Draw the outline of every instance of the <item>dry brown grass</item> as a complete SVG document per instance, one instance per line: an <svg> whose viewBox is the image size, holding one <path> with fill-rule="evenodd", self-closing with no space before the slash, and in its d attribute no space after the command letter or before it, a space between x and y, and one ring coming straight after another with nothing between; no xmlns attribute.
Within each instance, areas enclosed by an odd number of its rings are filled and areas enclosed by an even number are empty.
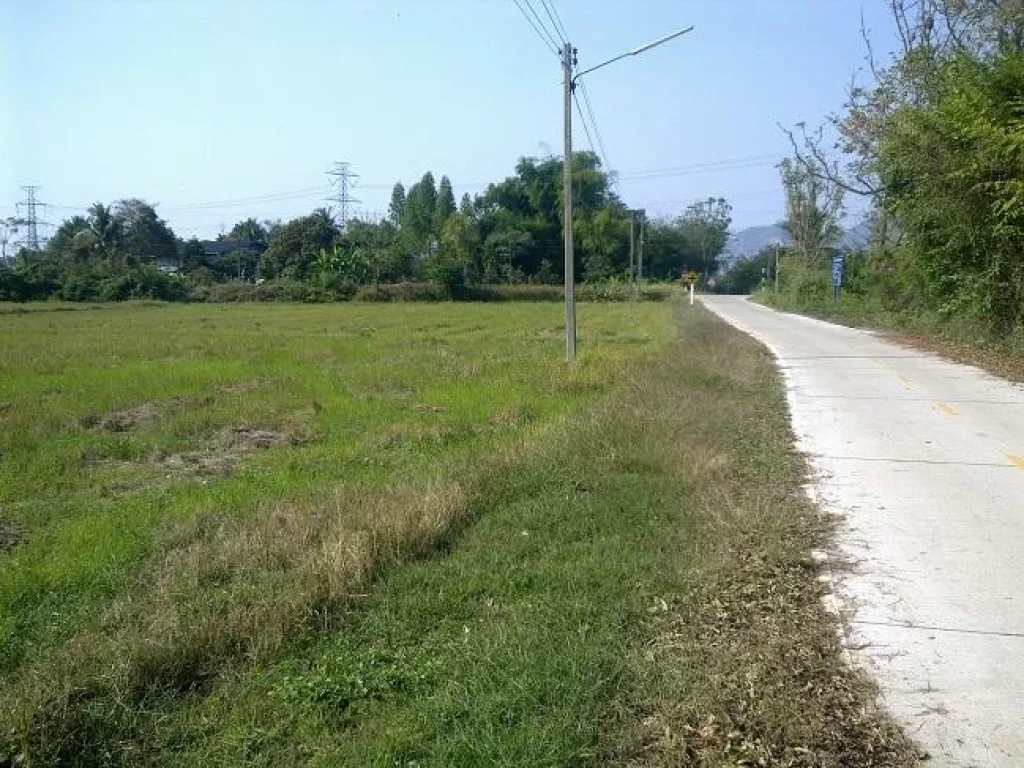
<svg viewBox="0 0 1024 768"><path fill-rule="evenodd" d="M802 489L807 470L803 459L793 449L781 383L770 356L761 346L702 312L686 316L679 356L651 375L678 383L679 390L645 388L645 397L628 407L647 462L661 471L674 471L686 478L691 506L685 518L698 524L694 531L677 545L682 553L665 589L647 612L644 644L629 658L631 689L621 698L607 763L631 766L907 766L917 764L917 753L898 727L879 709L874 684L844 662L835 620L822 604L823 586L810 553L830 537L830 523L807 499Z"/></svg>
<svg viewBox="0 0 1024 768"><path fill-rule="evenodd" d="M68 760L80 752L95 754L97 745L89 743L93 720L106 722L144 717L146 702L202 688L205 681L232 668L257 666L277 653L287 638L301 633L301 627L324 629L341 604L362 590L379 570L432 549L467 517L472 496L467 485L450 481L440 484L374 492L345 489L318 501L283 505L243 520L207 516L168 532L165 557L140 579L130 598L115 602L98 630L84 634L22 675L0 705L0 714L13 743L22 743L26 754L45 764Z"/></svg>

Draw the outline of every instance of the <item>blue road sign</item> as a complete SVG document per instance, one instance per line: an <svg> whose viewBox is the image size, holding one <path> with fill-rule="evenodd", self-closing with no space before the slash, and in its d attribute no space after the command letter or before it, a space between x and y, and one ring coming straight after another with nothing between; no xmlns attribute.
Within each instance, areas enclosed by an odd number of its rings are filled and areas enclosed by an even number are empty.
<svg viewBox="0 0 1024 768"><path fill-rule="evenodd" d="M843 256L839 255L834 257L832 261L832 276L833 286L837 288L842 286L844 271L845 261Z"/></svg>

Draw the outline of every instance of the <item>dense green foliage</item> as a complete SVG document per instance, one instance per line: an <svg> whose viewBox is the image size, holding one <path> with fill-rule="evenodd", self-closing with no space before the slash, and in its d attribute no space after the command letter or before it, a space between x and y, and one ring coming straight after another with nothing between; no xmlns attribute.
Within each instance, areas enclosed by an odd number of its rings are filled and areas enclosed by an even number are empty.
<svg viewBox="0 0 1024 768"><path fill-rule="evenodd" d="M465 194L457 206L450 178L428 172L408 189L399 182L393 189L387 219L377 222L350 220L343 231L327 208L283 223L244 219L215 241L179 240L149 204L136 200L93 206L88 216L66 220L42 252L22 251L11 268L0 267L0 301L56 297L68 300L118 300L127 298L325 301L350 299L371 284L428 282L443 288L446 296L468 295L464 288L486 284L559 284L563 281L562 162L561 158L521 158L514 174L472 198ZM637 255L643 238L644 278L675 279L686 269L712 275L729 233L730 206L720 197L694 203L676 220L644 221L626 209L594 152L574 154L574 218L576 274L589 283L630 280L630 216Z"/></svg>
<svg viewBox="0 0 1024 768"><path fill-rule="evenodd" d="M763 285L774 267L775 261L775 248L769 247L750 257L740 259L731 264L718 279L714 287L716 291L720 293L745 295L751 293Z"/></svg>
<svg viewBox="0 0 1024 768"><path fill-rule="evenodd" d="M874 230L871 246L848 257L847 293L863 307L876 306L880 316L908 313L970 323L995 340L1021 331L1024 321L1024 118L1024 5L1017 0L960 0L953 2L894 0L891 4L903 49L888 68L872 67L876 82L851 90L848 110L834 121L848 162L841 168L821 150L820 134L795 143L800 170L807 176L871 199ZM795 303L811 306L823 303L831 292L826 260L803 259L791 261L782 274Z"/></svg>

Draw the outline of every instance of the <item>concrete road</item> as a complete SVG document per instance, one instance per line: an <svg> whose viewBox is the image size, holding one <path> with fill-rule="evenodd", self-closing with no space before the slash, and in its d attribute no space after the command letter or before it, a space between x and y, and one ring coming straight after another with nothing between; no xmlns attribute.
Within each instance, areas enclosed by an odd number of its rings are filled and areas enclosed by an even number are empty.
<svg viewBox="0 0 1024 768"><path fill-rule="evenodd" d="M846 639L855 661L865 666L878 681L886 705L931 756L930 766L1024 767L1024 389L971 368L890 343L876 334L773 311L737 297L707 297L704 305L770 347L784 372L798 447L810 457L818 503L842 519L833 566L835 589L843 611Z"/></svg>

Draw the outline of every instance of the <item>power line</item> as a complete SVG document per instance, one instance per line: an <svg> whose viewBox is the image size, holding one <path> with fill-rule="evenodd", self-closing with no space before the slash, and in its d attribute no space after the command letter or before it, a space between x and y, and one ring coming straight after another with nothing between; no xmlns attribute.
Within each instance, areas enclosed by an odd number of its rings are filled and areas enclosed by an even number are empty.
<svg viewBox="0 0 1024 768"><path fill-rule="evenodd" d="M559 14L554 4L554 0L550 0L550 3L546 0L541 0L549 14L553 13L554 17L553 21L564 42L568 40L569 36ZM548 9L550 4L550 10Z"/></svg>
<svg viewBox="0 0 1024 768"><path fill-rule="evenodd" d="M180 210L232 207L242 205L292 199L299 199L321 195L330 189L330 185L323 185L302 189L237 198L213 201L178 204L168 204L164 207Z"/></svg>
<svg viewBox="0 0 1024 768"><path fill-rule="evenodd" d="M728 170L765 165L771 165L780 161L780 155L768 155L752 156L744 158L725 159L695 164L639 170L622 174L621 178L628 179L653 178L676 175L686 175L692 172L701 172L719 170Z"/></svg>
<svg viewBox="0 0 1024 768"><path fill-rule="evenodd" d="M596 152L594 143L584 114L582 110L577 95L573 90L572 96L583 127L588 140L588 144L592 152Z"/></svg>
<svg viewBox="0 0 1024 768"><path fill-rule="evenodd" d="M553 35L541 17L533 6L530 0L522 0L525 5L529 9L541 30L545 33L552 44L557 49L559 49L559 44L556 40L556 35ZM564 41L562 41L562 45L564 46Z"/></svg>
<svg viewBox="0 0 1024 768"><path fill-rule="evenodd" d="M603 141L586 87L585 81L581 79L579 82L590 119L593 126L600 150L602 159L608 172L611 173L613 169L608 159Z"/></svg>
<svg viewBox="0 0 1024 768"><path fill-rule="evenodd" d="M550 35L545 35L527 13L520 3L520 0L512 0L527 21L544 43L554 55L559 56L557 45L551 40Z"/></svg>
<svg viewBox="0 0 1024 768"><path fill-rule="evenodd" d="M545 11L555 32L564 47L567 41L567 36L562 28L560 28L553 15L551 10L548 5L547 0L540 0L541 4Z"/></svg>

